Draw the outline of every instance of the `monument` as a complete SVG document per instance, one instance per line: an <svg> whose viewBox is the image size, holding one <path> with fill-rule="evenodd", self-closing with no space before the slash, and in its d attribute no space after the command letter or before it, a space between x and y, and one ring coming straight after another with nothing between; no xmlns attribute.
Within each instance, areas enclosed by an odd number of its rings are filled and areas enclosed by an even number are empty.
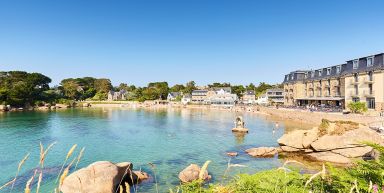
<svg viewBox="0 0 384 193"><path fill-rule="evenodd" d="M235 121L235 128L232 129L232 132L235 132L248 133L248 129L246 127L245 129L245 124L242 117L240 116L238 116Z"/></svg>

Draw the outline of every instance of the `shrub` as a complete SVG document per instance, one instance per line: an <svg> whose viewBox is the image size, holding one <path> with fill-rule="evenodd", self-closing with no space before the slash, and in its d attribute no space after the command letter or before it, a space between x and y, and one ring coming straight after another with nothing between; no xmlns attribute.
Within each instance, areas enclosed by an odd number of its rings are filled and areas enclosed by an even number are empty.
<svg viewBox="0 0 384 193"><path fill-rule="evenodd" d="M362 113L367 111L368 109L365 102L352 102L347 105L347 106L351 111L353 113Z"/></svg>

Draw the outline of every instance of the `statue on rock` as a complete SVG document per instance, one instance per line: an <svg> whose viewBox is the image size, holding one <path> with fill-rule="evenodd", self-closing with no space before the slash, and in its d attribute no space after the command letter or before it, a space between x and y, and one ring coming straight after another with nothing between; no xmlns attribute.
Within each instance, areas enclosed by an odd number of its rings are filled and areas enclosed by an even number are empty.
<svg viewBox="0 0 384 193"><path fill-rule="evenodd" d="M245 129L245 124L243 120L243 117L242 116L238 116L235 121L235 128L232 129L232 132L237 132L248 133L248 129L246 127Z"/></svg>

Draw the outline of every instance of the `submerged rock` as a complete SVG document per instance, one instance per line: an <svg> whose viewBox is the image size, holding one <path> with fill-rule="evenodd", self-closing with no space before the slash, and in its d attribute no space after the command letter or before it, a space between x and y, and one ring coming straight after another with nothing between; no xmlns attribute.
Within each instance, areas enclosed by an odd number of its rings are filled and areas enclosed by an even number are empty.
<svg viewBox="0 0 384 193"><path fill-rule="evenodd" d="M141 172L136 171L132 172L133 165L129 162L124 162L116 164L108 161L100 161L91 164L87 167L74 172L64 179L64 183L60 186L60 190L64 193L91 193L89 192L98 193L114 193L121 182L127 182L130 184L139 183L143 180L148 179L148 174Z"/></svg>
<svg viewBox="0 0 384 193"><path fill-rule="evenodd" d="M181 182L186 183L194 181L199 179L200 170L201 170L199 166L195 164L192 164L190 165L182 171L180 172L178 176ZM211 178L212 177L208 174L208 170L207 172L206 170L203 176L203 180L206 181L210 180Z"/></svg>
<svg viewBox="0 0 384 193"><path fill-rule="evenodd" d="M229 156L234 157L238 155L238 153L236 152L227 152L226 154Z"/></svg>
<svg viewBox="0 0 384 193"><path fill-rule="evenodd" d="M253 157L273 157L276 153L277 155L278 151L277 148L273 147L260 147L258 148L251 148L246 150L246 153Z"/></svg>

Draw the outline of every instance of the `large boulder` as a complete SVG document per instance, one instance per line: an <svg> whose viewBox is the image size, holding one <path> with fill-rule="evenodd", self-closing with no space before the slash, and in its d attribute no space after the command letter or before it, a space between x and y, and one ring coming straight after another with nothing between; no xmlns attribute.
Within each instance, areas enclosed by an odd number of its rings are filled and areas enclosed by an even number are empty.
<svg viewBox="0 0 384 193"><path fill-rule="evenodd" d="M371 156L371 151L372 153L373 148L369 146L364 146L366 147L358 147L350 148L340 149L332 150L333 153L336 153L341 155L345 157L352 158L362 157L367 156Z"/></svg>
<svg viewBox="0 0 384 193"><path fill-rule="evenodd" d="M360 129L356 129L347 131L342 135L330 135L328 134L321 137L317 140L312 143L311 142L311 147L316 151L328 151L332 150L350 148L366 146L362 142L370 142L379 144L383 144L383 140L381 136L376 132L368 128L358 128Z"/></svg>
<svg viewBox="0 0 384 193"><path fill-rule="evenodd" d="M178 176L181 182L186 183L194 181L199 179L199 176L201 169L198 165L194 164L192 164L190 165L182 171L180 172ZM208 170L207 172L206 170L203 176L203 180L206 181L210 180L211 178L212 177L208 174Z"/></svg>
<svg viewBox="0 0 384 193"><path fill-rule="evenodd" d="M296 130L289 133L285 134L279 139L278 138L278 143L282 146L287 146L295 148L300 149L308 148L312 142L316 140L318 136L317 135L317 128L313 128L315 129L307 130Z"/></svg>
<svg viewBox="0 0 384 193"><path fill-rule="evenodd" d="M246 153L253 157L273 157L276 153L277 155L278 151L277 148L273 147L260 147L258 148L251 148L246 150Z"/></svg>
<svg viewBox="0 0 384 193"><path fill-rule="evenodd" d="M122 180L125 175L130 175L129 173L132 169L133 165L131 163L127 162L116 164L106 161L100 161L92 164L85 168L79 170L71 174L64 179L63 183L60 187L60 190L64 193L115 193L116 189Z"/></svg>
<svg viewBox="0 0 384 193"><path fill-rule="evenodd" d="M298 152L302 150L300 149L295 148L288 146L281 146L281 150L284 152Z"/></svg>
<svg viewBox="0 0 384 193"><path fill-rule="evenodd" d="M351 162L351 160L350 159L343 156L342 155L330 152L317 152L308 154L306 154L310 157L318 161L330 162L334 163L343 164L350 164Z"/></svg>

